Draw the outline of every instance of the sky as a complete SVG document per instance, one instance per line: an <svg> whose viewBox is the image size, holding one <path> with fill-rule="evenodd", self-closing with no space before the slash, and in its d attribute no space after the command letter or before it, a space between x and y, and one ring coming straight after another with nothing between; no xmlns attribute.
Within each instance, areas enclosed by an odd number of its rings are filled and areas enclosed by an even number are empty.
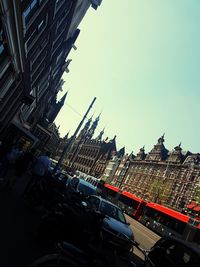
<svg viewBox="0 0 200 267"><path fill-rule="evenodd" d="M183 150L188 150L195 153L200 152L200 144L199 140L200 134L199 112L200 82L200 0L133 0L119 1L103 0L101 5L96 11L90 7L79 27L81 32L76 42L77 50L72 52L69 56L72 60L69 67L70 72L62 76L65 81L63 91L58 95L58 99L69 89L68 97L65 104L55 121L63 137L69 130L72 135L94 97L98 98L88 116L95 118L101 113L96 135L105 127L104 137L112 138L116 135L117 150L124 146L127 152L137 154L140 148L145 145L145 151L149 152L157 142L158 138L165 132L165 145L167 149L171 150L181 142Z"/></svg>

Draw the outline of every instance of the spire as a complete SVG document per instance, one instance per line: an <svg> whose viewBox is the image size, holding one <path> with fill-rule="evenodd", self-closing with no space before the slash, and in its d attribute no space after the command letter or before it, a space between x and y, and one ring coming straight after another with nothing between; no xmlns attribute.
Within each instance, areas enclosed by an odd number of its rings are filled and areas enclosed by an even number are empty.
<svg viewBox="0 0 200 267"><path fill-rule="evenodd" d="M164 133L158 140L156 146L155 144L153 148L146 157L146 160L155 161L161 161L165 160L168 156L168 152L170 152L165 148L164 143L165 139L164 141Z"/></svg>
<svg viewBox="0 0 200 267"><path fill-rule="evenodd" d="M98 116L94 121L91 127L88 132L88 137L91 139L93 136L98 124L100 117L101 114L98 115Z"/></svg>
<svg viewBox="0 0 200 267"><path fill-rule="evenodd" d="M68 90L60 100L57 104L56 102L56 100L53 104L50 108L50 109L47 114L47 118L50 124L51 123L55 120L55 119L63 106L65 102L66 97L68 93Z"/></svg>
<svg viewBox="0 0 200 267"><path fill-rule="evenodd" d="M113 137L114 138L109 141L114 142L116 139L116 135Z"/></svg>
<svg viewBox="0 0 200 267"><path fill-rule="evenodd" d="M125 147L122 147L117 153L117 157L120 158L124 156L125 154Z"/></svg>
<svg viewBox="0 0 200 267"><path fill-rule="evenodd" d="M179 163L183 162L184 158L184 155L182 153L181 143L180 141L179 145L175 146L173 151L171 151L167 160L168 162L172 162Z"/></svg>
<svg viewBox="0 0 200 267"><path fill-rule="evenodd" d="M165 132L158 140L158 144L162 145L164 143L165 139L164 140Z"/></svg>
<svg viewBox="0 0 200 267"><path fill-rule="evenodd" d="M101 141L102 139L103 133L104 135L105 128L105 126L103 129L96 138L97 141Z"/></svg>
<svg viewBox="0 0 200 267"><path fill-rule="evenodd" d="M63 139L65 142L68 138L70 131L66 132L68 133L63 137Z"/></svg>
<svg viewBox="0 0 200 267"><path fill-rule="evenodd" d="M67 97L68 91L63 95L63 96L58 103L59 105L60 103L61 107L64 105L66 97Z"/></svg>
<svg viewBox="0 0 200 267"><path fill-rule="evenodd" d="M84 137L85 136L86 137L91 123L93 115L92 115L85 124L85 125L78 136L79 139Z"/></svg>
<svg viewBox="0 0 200 267"><path fill-rule="evenodd" d="M140 150L137 155L136 154L135 160L144 160L146 156L145 151L145 147L144 145L141 149L140 147Z"/></svg>

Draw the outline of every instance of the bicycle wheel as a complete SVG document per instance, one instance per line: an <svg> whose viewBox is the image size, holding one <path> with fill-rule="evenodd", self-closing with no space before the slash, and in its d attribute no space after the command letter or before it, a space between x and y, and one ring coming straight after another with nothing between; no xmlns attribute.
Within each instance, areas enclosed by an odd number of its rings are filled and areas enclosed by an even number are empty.
<svg viewBox="0 0 200 267"><path fill-rule="evenodd" d="M75 260L68 259L67 257L62 256L62 257L58 254L53 254L51 255L47 255L42 257L38 259L29 266L32 267L80 267L80 265L75 262Z"/></svg>

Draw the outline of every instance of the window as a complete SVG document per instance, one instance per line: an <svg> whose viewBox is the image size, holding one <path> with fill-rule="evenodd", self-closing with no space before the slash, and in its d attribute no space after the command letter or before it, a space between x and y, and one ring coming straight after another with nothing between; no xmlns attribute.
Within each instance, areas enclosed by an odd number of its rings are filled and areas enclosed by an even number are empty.
<svg viewBox="0 0 200 267"><path fill-rule="evenodd" d="M45 26L45 21L47 20L43 19L45 20L42 20L39 24L37 28L38 32L38 33L42 31L43 30Z"/></svg>
<svg viewBox="0 0 200 267"><path fill-rule="evenodd" d="M55 12L59 11L58 10L62 5L65 1L66 0L56 0L55 7Z"/></svg>
<svg viewBox="0 0 200 267"><path fill-rule="evenodd" d="M0 44L0 55L3 53L4 49L4 48L3 44Z"/></svg>
<svg viewBox="0 0 200 267"><path fill-rule="evenodd" d="M25 26L27 25L35 13L46 0L30 0L30 2L26 9L24 10L23 14L23 18Z"/></svg>
<svg viewBox="0 0 200 267"><path fill-rule="evenodd" d="M3 30L1 30L0 33L0 56L2 54L5 48L4 49L3 40Z"/></svg>
<svg viewBox="0 0 200 267"><path fill-rule="evenodd" d="M31 74L31 81L33 81L37 80L37 79L41 74L45 67L45 61L44 63L40 65L37 69L37 72L34 72L34 74Z"/></svg>
<svg viewBox="0 0 200 267"><path fill-rule="evenodd" d="M57 75L60 70L59 68L57 69L52 73L53 79L55 79Z"/></svg>
<svg viewBox="0 0 200 267"><path fill-rule="evenodd" d="M34 74L40 66L40 65L45 59L47 55L47 51L43 51L43 52L40 57L37 57L37 61L34 61L34 64L32 61L30 62L32 71L34 71L32 73Z"/></svg>
<svg viewBox="0 0 200 267"><path fill-rule="evenodd" d="M56 62L56 64L58 64L63 54L63 50L57 57Z"/></svg>
<svg viewBox="0 0 200 267"><path fill-rule="evenodd" d="M25 24L27 24L30 19L37 8L38 0L31 0L28 6L23 13L23 16L25 20Z"/></svg>
<svg viewBox="0 0 200 267"><path fill-rule="evenodd" d="M35 43L36 38L37 40L38 38L45 28L47 23L47 19L48 15L46 15L46 18L41 21L40 22L36 28L32 33L28 39L26 43L27 49L29 51L31 46L34 41Z"/></svg>

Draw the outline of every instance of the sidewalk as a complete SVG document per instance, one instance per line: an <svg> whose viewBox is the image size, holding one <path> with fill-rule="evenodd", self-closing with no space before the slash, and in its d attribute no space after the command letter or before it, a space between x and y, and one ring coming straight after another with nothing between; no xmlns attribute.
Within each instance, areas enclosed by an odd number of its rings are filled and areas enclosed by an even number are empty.
<svg viewBox="0 0 200 267"><path fill-rule="evenodd" d="M13 189L1 192L0 193L0 267L13 267L17 266L24 267L28 266L31 262L39 256L45 254L45 252L38 244L34 239L34 235L33 234L36 228L40 221L40 216L28 207L27 206L23 198L22 194L28 178L27 176L22 176L19 180Z"/></svg>

